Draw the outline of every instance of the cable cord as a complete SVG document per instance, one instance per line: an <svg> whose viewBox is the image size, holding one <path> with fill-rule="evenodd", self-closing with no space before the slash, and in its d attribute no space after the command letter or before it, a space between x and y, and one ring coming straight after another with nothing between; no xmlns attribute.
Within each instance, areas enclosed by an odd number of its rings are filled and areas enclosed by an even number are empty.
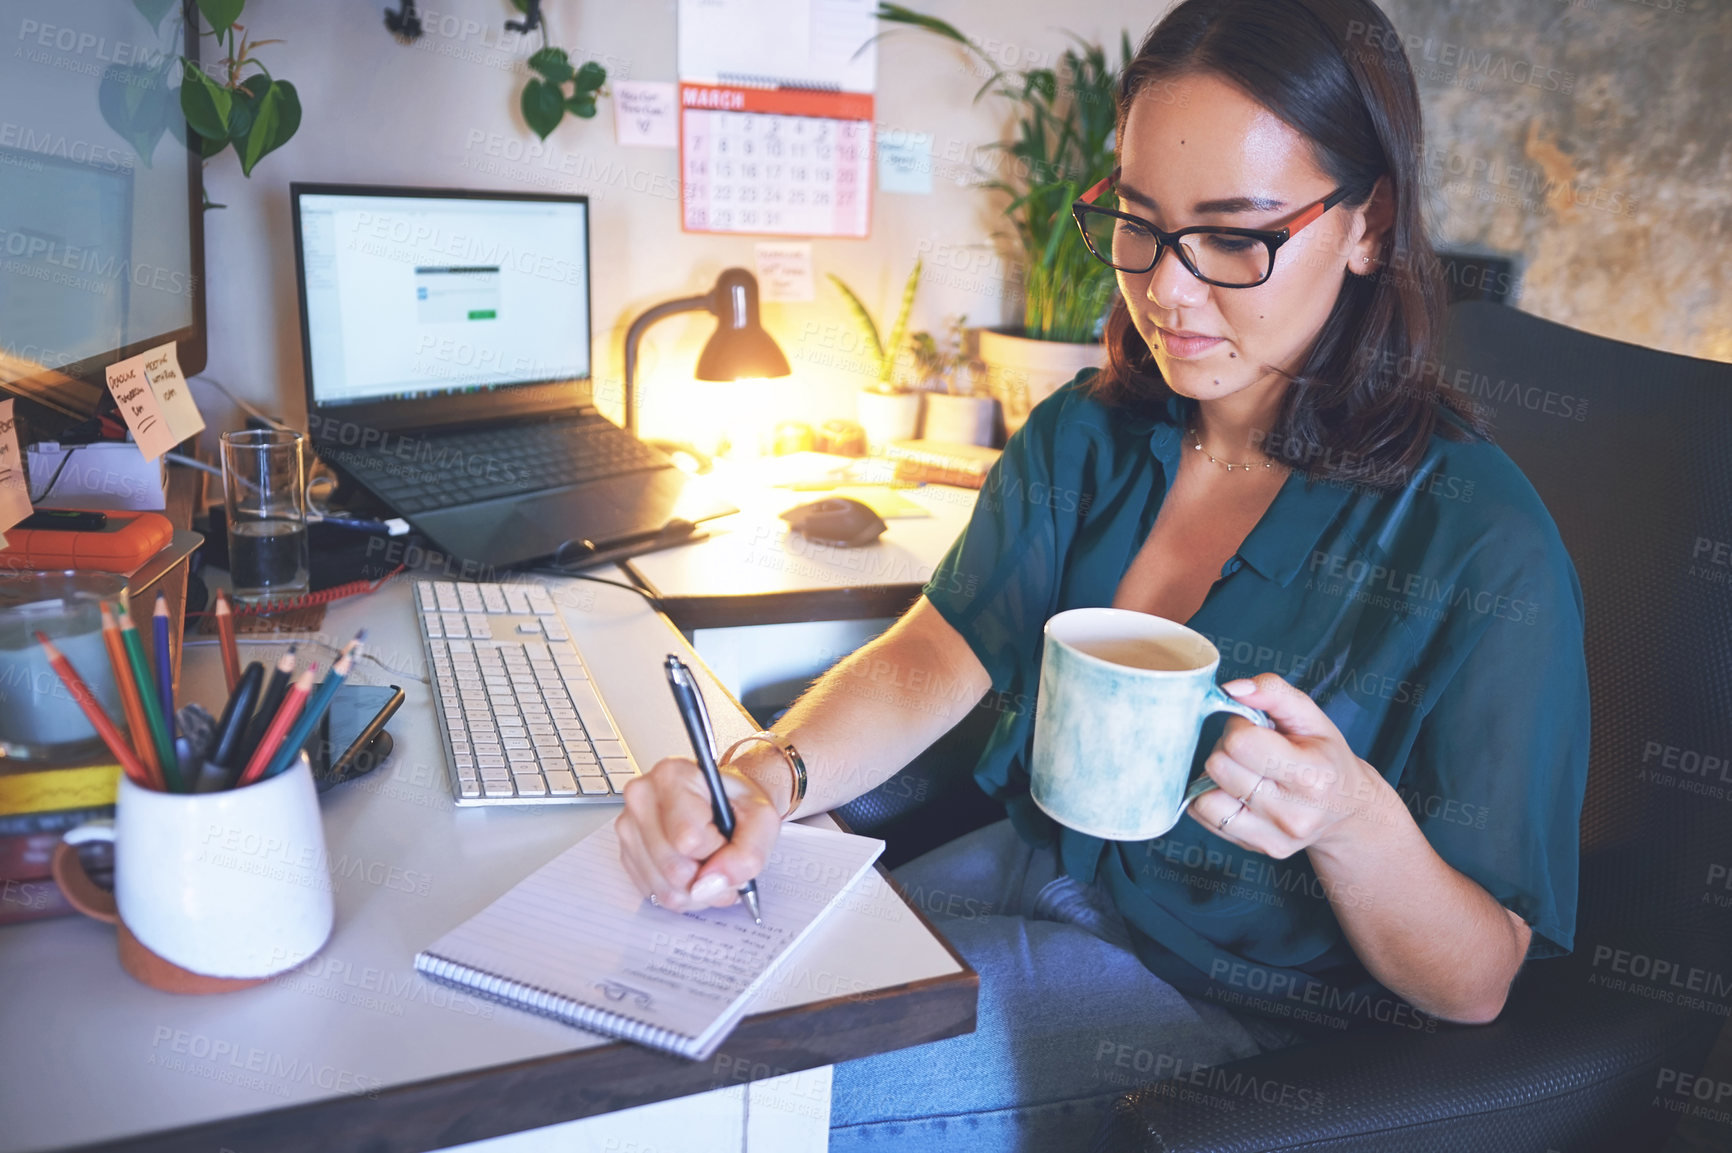
<svg viewBox="0 0 1732 1153"><path fill-rule="evenodd" d="M299 431L291 426L265 413L256 406L238 396L221 382L207 374L201 373L188 378L212 386L244 413L266 423L272 427L287 431Z"/></svg>
<svg viewBox="0 0 1732 1153"><path fill-rule="evenodd" d="M662 611L661 600L645 589L635 585L612 579L579 572L568 572L552 567L548 568L532 570L571 579L582 580L611 586L632 592L642 597L657 611Z"/></svg>

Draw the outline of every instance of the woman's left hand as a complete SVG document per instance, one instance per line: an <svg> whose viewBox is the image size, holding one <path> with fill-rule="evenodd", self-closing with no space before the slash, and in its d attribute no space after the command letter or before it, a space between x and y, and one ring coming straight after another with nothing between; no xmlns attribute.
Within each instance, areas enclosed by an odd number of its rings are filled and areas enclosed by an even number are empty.
<svg viewBox="0 0 1732 1153"><path fill-rule="evenodd" d="M1229 682L1222 687L1238 701L1266 712L1276 728L1266 729L1238 716L1229 717L1226 728L1204 765L1208 776L1221 787L1199 796L1188 808L1189 814L1218 836L1271 858L1283 859L1313 846L1346 841L1365 828L1365 819L1386 805L1393 792L1373 767L1355 755L1334 723L1309 696L1271 672Z"/></svg>

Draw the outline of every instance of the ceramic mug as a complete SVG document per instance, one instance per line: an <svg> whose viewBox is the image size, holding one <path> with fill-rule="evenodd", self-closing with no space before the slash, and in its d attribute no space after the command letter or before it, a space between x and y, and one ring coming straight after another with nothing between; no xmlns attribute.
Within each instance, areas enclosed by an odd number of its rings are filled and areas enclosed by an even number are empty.
<svg viewBox="0 0 1732 1153"><path fill-rule="evenodd" d="M1031 797L1043 811L1069 828L1111 841L1141 841L1161 836L1176 824L1187 804L1216 785L1205 775L1186 788L1204 720L1213 712L1233 712L1267 728L1273 725L1263 712L1236 701L1214 682L1220 653L1203 635L1181 624L1154 615L1114 608L1085 608L1063 611L1047 621L1036 711L1031 779Z"/></svg>
<svg viewBox="0 0 1732 1153"><path fill-rule="evenodd" d="M300 965L322 947L333 929L333 895L319 806L305 752L287 771L243 787L204 794L163 793L120 778L115 819L85 824L66 833L54 856L54 875L71 904L88 915L119 924L121 961L131 975L156 987L189 992L245 987ZM112 895L94 886L79 863L76 845L97 840L112 840L115 851L115 885Z"/></svg>

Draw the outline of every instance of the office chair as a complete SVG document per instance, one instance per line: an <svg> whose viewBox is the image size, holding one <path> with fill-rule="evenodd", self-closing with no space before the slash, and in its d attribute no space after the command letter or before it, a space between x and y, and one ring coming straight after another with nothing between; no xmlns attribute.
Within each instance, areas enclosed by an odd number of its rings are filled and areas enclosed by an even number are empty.
<svg viewBox="0 0 1732 1153"><path fill-rule="evenodd" d="M1311 1089L1306 1111L1244 1094L1168 1095L1152 1085L1121 1097L1095 1137L1093 1150L1234 1153L1269 1150L1390 1151L1495 1150L1499 1153L1635 1153L1660 1147L1685 1107L1702 1103L1677 1087L1700 1074L1732 1000L1732 910L1718 902L1732 891L1712 882L1732 865L1732 766L1732 719L1732 366L1622 344L1480 300L1453 305L1442 362L1452 385L1493 409L1494 435L1546 501L1577 567L1584 595L1592 722L1589 781L1581 824L1582 866L1574 953L1524 966L1501 1018L1486 1026L1333 1038L1222 1066L1224 1073ZM1706 1148L1732 1147L1732 1124L1708 1119Z"/></svg>
<svg viewBox="0 0 1732 1153"><path fill-rule="evenodd" d="M1732 890L1712 883L1732 868L1732 766L1708 758L1732 758L1732 364L1695 360L1589 335L1490 302L1453 305L1442 362L1450 385L1489 408L1495 438L1522 468L1556 520L1583 586L1593 729L1589 781L1581 824L1582 866L1574 953L1525 965L1498 1020L1487 1026L1361 1033L1308 1043L1222 1066L1212 1093L1152 1085L1122 1096L1093 1139L1094 1153L1254 1153L1282 1150L1379 1153L1479 1149L1508 1153L1632 1153L1659 1148L1680 1115L1651 1103L1701 1104L1677 1089L1702 1073L1732 1083L1732 1071L1703 1069L1732 1001L1732 907ZM969 797L969 771L991 725L988 710L976 710L945 741L878 789L838 811L856 830L887 838L897 863L1003 814ZM1732 1125L1709 1119L1707 1148L1732 1147ZM1658 963L1671 967L1665 980L1639 980ZM1281 1097L1282 1085L1309 1090Z"/></svg>

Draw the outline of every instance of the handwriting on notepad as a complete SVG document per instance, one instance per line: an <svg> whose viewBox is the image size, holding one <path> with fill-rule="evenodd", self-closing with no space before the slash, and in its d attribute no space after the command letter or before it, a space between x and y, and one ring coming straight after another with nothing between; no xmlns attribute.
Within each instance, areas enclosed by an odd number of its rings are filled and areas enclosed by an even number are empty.
<svg viewBox="0 0 1732 1153"><path fill-rule="evenodd" d="M672 916L700 923L687 928L675 926L653 933L648 957L632 958L624 973L647 984L684 989L703 997L723 1001L731 1000L753 980L789 934L782 928L768 924L759 926L730 917L699 912Z"/></svg>
<svg viewBox="0 0 1732 1153"><path fill-rule="evenodd" d="M155 460L175 445L204 429L205 423L187 388L179 366L173 342L108 366L106 373L107 383L122 416L146 460Z"/></svg>

